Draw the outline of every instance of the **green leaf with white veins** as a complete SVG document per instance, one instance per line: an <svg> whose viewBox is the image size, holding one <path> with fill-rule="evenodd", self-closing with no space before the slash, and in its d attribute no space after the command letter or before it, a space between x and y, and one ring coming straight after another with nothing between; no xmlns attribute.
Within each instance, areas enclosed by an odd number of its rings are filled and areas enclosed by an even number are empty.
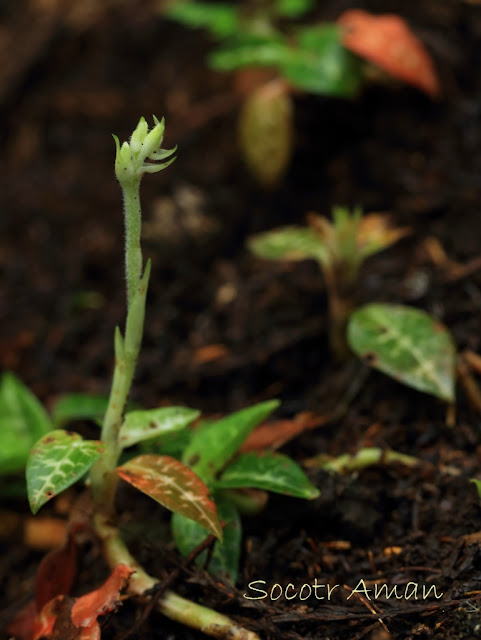
<svg viewBox="0 0 481 640"><path fill-rule="evenodd" d="M195 430L191 440L182 457L183 462L190 467L208 484L215 476L236 453L244 441L253 429L264 420L279 406L279 401L273 400L260 403L229 415L222 419Z"/></svg>
<svg viewBox="0 0 481 640"><path fill-rule="evenodd" d="M10 373L5 373L2 377L0 385L0 471L1 475L24 470L32 446L39 438L51 430L53 426L46 412L41 404L23 383Z"/></svg>
<svg viewBox="0 0 481 640"><path fill-rule="evenodd" d="M103 452L103 445L100 441L84 440L79 434L62 430L54 430L47 434L36 443L31 451L27 464L26 473L28 497L31 509L34 514L48 501L73 484L86 473Z"/></svg>
<svg viewBox="0 0 481 640"><path fill-rule="evenodd" d="M117 474L124 480L170 510L181 514L195 521L220 539L222 539L222 528L217 513L216 506L210 496L209 489L199 477L189 468L177 460L168 456L161 456L146 454L135 457L116 469Z"/></svg>
<svg viewBox="0 0 481 640"><path fill-rule="evenodd" d="M292 226L288 226L258 234L249 239L248 245L251 251L258 256L265 259L276 260L299 261L309 259L314 259L321 262L327 254L325 244L317 233L309 227Z"/></svg>
<svg viewBox="0 0 481 640"><path fill-rule="evenodd" d="M219 518L226 523L223 532L223 540L215 542L212 554L209 558L208 572L212 575L217 575L223 578L228 577L233 584L237 578L242 542L242 527L240 518L237 510L230 500L215 495ZM173 539L182 555L187 556L206 539L205 529L190 519L174 512L171 523ZM200 566L204 566L209 552L204 551L196 559L196 563Z"/></svg>
<svg viewBox="0 0 481 640"><path fill-rule="evenodd" d="M184 407L164 407L159 409L132 411L127 413L119 433L119 443L122 448L131 446L141 441L183 429L200 415L200 411Z"/></svg>
<svg viewBox="0 0 481 640"><path fill-rule="evenodd" d="M303 471L295 462L285 455L272 452L252 452L241 455L229 465L214 485L216 489L254 488L266 490L299 498L310 499L318 497L320 493L316 486L312 485Z"/></svg>
<svg viewBox="0 0 481 640"><path fill-rule="evenodd" d="M397 305L383 304L369 304L352 313L348 327L348 341L354 352L367 364L414 388L431 394L448 402L454 402L455 394L455 366L456 350L451 335L442 324L425 312L414 308Z"/></svg>

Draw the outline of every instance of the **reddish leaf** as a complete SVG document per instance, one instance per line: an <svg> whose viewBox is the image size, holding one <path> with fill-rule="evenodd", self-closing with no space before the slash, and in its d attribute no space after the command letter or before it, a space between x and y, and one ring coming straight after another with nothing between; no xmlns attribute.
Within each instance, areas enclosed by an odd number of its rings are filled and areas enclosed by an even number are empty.
<svg viewBox="0 0 481 640"><path fill-rule="evenodd" d="M393 76L405 82L413 85L432 96L439 96L441 90L439 81L431 57L419 39L413 34L405 20L398 16L389 14L376 16L359 9L351 9L344 12L338 19L338 23L345 29L342 42L345 47L357 55L367 60Z"/></svg>
<svg viewBox="0 0 481 640"><path fill-rule="evenodd" d="M41 611L45 604L57 596L63 594L68 594L74 581L76 570L77 547L74 539L76 528L70 528L68 532L67 539L63 546L53 550L46 555L41 562L37 571L35 583L35 599L37 611Z"/></svg>
<svg viewBox="0 0 481 640"><path fill-rule="evenodd" d="M58 595L45 604L35 620L34 625L32 640L40 640L45 637L51 640L100 640L101 636L100 627L97 621L97 617L113 610L119 605L119 593L126 585L134 570L123 564L118 564L109 577L101 587L75 600L65 595Z"/></svg>
<svg viewBox="0 0 481 640"><path fill-rule="evenodd" d="M97 621L94 621L91 626L87 627L82 627L77 640L101 640L101 632L99 624Z"/></svg>
<svg viewBox="0 0 481 640"><path fill-rule="evenodd" d="M301 433L306 430L315 428L325 423L327 419L326 417L316 416L309 412L302 412L292 420L279 420L269 423L262 424L253 431L245 441L238 452L243 453L254 450L275 449L279 448Z"/></svg>
<svg viewBox="0 0 481 640"><path fill-rule="evenodd" d="M204 483L190 468L177 460L168 456L146 455L140 455L130 461L116 470L120 477L170 510L185 516L193 520L222 540L222 528L218 517L215 503L211 500L208 487Z"/></svg>
<svg viewBox="0 0 481 640"><path fill-rule="evenodd" d="M37 617L33 640L41 640L44 638L51 640L101 640L101 632L100 627L96 619L88 626L79 628L74 625L71 618L71 614L73 599L61 595L53 599L43 607L42 611Z"/></svg>
<svg viewBox="0 0 481 640"><path fill-rule="evenodd" d="M56 616L52 612L58 604L54 605L57 596L62 596L68 594L75 578L76 570L76 561L77 547L75 541L75 533L84 525L78 523L69 527L65 544L47 554L42 560L37 570L35 582L35 598L19 612L9 626L9 634L23 640L31 640L36 636L41 637L47 633L45 629L52 631Z"/></svg>
<svg viewBox="0 0 481 640"><path fill-rule="evenodd" d="M33 632L33 640L42 640L42 638L49 638L49 640L78 640L78 632L71 622L70 613L72 605L72 599L67 596L59 595L45 604L41 611L37 616L35 620Z"/></svg>
<svg viewBox="0 0 481 640"><path fill-rule="evenodd" d="M22 640L31 640L33 635L33 628L37 611L34 599L32 599L29 603L18 612L15 617L10 623L7 630L8 634Z"/></svg>
<svg viewBox="0 0 481 640"><path fill-rule="evenodd" d="M77 599L73 607L71 616L73 624L78 627L90 627L96 621L97 617L113 610L120 604L119 595L122 590L127 584L134 570L124 564L118 564L109 577L101 587Z"/></svg>
<svg viewBox="0 0 481 640"><path fill-rule="evenodd" d="M228 349L225 345L221 344L211 344L203 347L197 348L192 357L194 363L200 365L226 358L230 353Z"/></svg>

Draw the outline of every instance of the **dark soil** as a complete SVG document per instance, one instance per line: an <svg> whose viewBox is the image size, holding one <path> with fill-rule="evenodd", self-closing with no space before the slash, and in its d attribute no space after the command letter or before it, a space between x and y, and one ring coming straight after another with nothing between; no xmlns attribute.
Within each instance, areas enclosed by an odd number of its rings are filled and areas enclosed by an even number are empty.
<svg viewBox="0 0 481 640"><path fill-rule="evenodd" d="M244 245L249 234L288 223L301 223L309 210L327 214L333 204L360 205L367 211L389 211L398 226L411 226L413 235L367 262L359 285L358 302L381 300L414 305L435 315L449 327L459 348L480 351L481 275L474 267L456 276L431 261L425 239L437 238L451 259L465 266L479 256L481 183L481 5L473 0L368 0L355 4L374 12L401 12L426 43L435 58L445 92L437 102L407 87L373 86L354 102L302 95L296 97L296 149L287 177L268 194L250 178L238 153L235 136L238 103L231 78L206 69L207 37L161 19L151 1L64 3L5 0L0 3L1 214L0 219L0 368L13 371L49 406L57 395L69 391L108 392L114 327L123 317L121 194L114 178L112 131L125 140L141 115L166 116L166 146L179 145L178 159L168 171L143 181L147 253L153 263L144 345L133 394L145 407L179 402L212 414L223 414L274 396L283 402L276 416L287 419L307 410L327 418L325 425L307 432L282 449L300 462L319 453L337 455L367 446L389 447L422 459L418 469L384 465L345 477L309 469L310 478L323 490L319 499L309 502L273 496L260 517L246 521L241 574L235 587L212 579L204 570L183 566L181 556L150 527L135 544L150 573L165 578L177 570L173 587L183 594L227 614L269 639L469 639L481 637L481 543L463 537L481 530L481 508L470 478L479 474L481 421L460 387L454 428L447 425L445 405L374 371L365 376L361 364L336 365L327 350L325 288L316 265L306 262L288 266L254 260ZM0 628L26 602L40 555L12 537L0 540ZM153 613L135 629L139 609L127 602L117 614L102 619L104 637L119 640L132 628L134 638L203 638ZM124 489L125 522L166 522L165 512ZM86 543L76 593L96 585L105 575L95 547ZM275 599L281 586L311 584L338 585L327 600ZM385 583L401 596L368 600L350 592L363 580L367 590ZM335 0L319 3L315 18L334 19L351 3ZM263 579L266 598L248 601L243 594L258 596L247 585ZM4 509L27 515L25 500L7 500ZM159 211L173 211L172 223L154 224ZM434 585L443 598L422 597L423 585ZM210 345L223 345L214 359L204 357Z"/></svg>

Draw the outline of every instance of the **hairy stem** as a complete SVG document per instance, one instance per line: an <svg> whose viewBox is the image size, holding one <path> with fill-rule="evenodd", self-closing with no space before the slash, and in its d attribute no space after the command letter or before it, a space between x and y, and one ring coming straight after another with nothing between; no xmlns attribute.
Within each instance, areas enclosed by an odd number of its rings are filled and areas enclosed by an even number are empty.
<svg viewBox="0 0 481 640"><path fill-rule="evenodd" d="M142 254L140 242L141 234L141 215L140 192L140 179L133 184L123 188L124 202L125 236L125 267L127 287L127 303L129 308L139 284L142 272Z"/></svg>
<svg viewBox="0 0 481 640"><path fill-rule="evenodd" d="M122 423L125 407L130 391L142 340L145 314L145 306L150 270L150 260L142 277L142 256L140 246L141 213L139 195L140 179L135 185L124 188L125 222L126 243L125 254L128 311L124 339L118 327L115 334L115 366L107 410L104 418L101 435L105 449L103 455L93 467L90 475L94 499L98 508L108 514L113 514L115 491L118 480L115 470L120 452L118 444L118 435Z"/></svg>

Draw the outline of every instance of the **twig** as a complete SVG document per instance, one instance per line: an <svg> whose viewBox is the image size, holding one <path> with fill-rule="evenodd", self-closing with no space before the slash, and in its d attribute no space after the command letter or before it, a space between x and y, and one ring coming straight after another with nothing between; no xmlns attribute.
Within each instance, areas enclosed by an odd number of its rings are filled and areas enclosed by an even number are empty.
<svg viewBox="0 0 481 640"><path fill-rule="evenodd" d="M355 595L364 605L368 610L372 613L377 615L382 614L382 611L378 611L378 608L371 604L362 596L358 592L354 593L352 589L348 585L343 585L345 589L351 592L351 595ZM380 624L385 631L390 635L391 635L388 629L380 616L377 619Z"/></svg>

